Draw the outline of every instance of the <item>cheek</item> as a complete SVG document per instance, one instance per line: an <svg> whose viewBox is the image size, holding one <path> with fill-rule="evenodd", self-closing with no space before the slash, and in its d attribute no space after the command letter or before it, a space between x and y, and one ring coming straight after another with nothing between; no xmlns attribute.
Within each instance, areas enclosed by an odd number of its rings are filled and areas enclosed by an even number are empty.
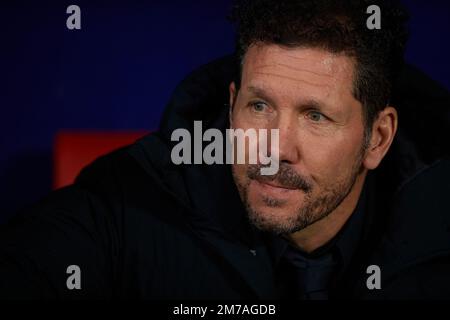
<svg viewBox="0 0 450 320"><path fill-rule="evenodd" d="M310 143L310 148L305 144L303 155L304 164L315 180L335 180L340 177L348 175L351 171L359 154L361 143L359 139L351 139L347 137L340 136L336 136L333 138L327 138L326 140L318 141L316 139Z"/></svg>
<svg viewBox="0 0 450 320"><path fill-rule="evenodd" d="M245 184L247 181L248 180L246 171L246 165L234 164L232 165L233 175L235 179L236 179L238 183L243 184Z"/></svg>
<svg viewBox="0 0 450 320"><path fill-rule="evenodd" d="M240 163L245 162L245 164L254 164L259 163L260 160L258 150L266 154L270 148L269 142L270 130L266 120L265 122L258 123L252 120L247 119L239 116L234 117L232 129L236 130L241 129L245 132L250 134L243 139L234 138L234 163ZM241 172L245 168L236 168L237 172ZM261 130L264 130L265 135L260 137ZM238 160L239 155L243 155L244 159ZM254 139L250 139L250 137L254 137ZM241 165L240 167L245 167Z"/></svg>

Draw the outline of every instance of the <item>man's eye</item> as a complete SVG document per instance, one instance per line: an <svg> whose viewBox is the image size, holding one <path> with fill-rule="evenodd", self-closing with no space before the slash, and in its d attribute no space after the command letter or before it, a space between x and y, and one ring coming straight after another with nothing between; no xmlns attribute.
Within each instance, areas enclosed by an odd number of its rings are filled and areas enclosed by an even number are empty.
<svg viewBox="0 0 450 320"><path fill-rule="evenodd" d="M266 104L262 102L252 102L254 103L250 103L250 105L253 111L260 113L263 112L268 112L268 108L267 104Z"/></svg>
<svg viewBox="0 0 450 320"><path fill-rule="evenodd" d="M316 111L312 111L308 113L307 116L309 119L315 122L319 122L324 120L327 118L321 113Z"/></svg>

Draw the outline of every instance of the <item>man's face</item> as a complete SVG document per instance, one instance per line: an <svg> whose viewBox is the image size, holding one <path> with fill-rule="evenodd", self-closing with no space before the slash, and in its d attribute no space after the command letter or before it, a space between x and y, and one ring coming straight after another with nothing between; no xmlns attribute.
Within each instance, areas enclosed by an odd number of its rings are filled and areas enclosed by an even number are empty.
<svg viewBox="0 0 450 320"><path fill-rule="evenodd" d="M364 128L362 106L352 95L354 67L354 61L347 56L334 54L320 49L308 48L285 48L275 45L251 45L244 58L240 90L236 92L232 83L230 90L233 107L231 118L232 128L253 129L279 129L279 172L272 176L261 175L259 165L235 164L232 167L234 179L249 215L250 221L261 229L281 234L296 232L323 218L337 208L350 192L361 169L364 155Z"/></svg>

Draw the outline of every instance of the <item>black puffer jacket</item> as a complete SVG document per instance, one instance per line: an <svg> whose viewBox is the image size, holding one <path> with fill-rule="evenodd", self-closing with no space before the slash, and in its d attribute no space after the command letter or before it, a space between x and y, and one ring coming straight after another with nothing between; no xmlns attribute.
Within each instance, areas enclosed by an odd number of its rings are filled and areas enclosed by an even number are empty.
<svg viewBox="0 0 450 320"><path fill-rule="evenodd" d="M232 57L226 57L197 70L178 86L166 110L158 132L145 137L132 145L100 158L82 172L74 185L58 190L2 227L0 243L0 296L8 298L23 297L52 297L71 298L90 297L197 298L276 298L272 258L268 250L266 237L249 226L227 165L204 166L194 165L175 166L170 162L171 132L179 127L192 130L193 120L203 120L203 126L224 129L228 127L228 85L233 76ZM448 93L415 69L407 67L397 89L394 102L399 108L400 130L390 151L380 167L371 174L373 181L369 190L362 238L349 266L334 289L332 296L342 298L395 298L450 297L450 205L447 198L450 194L450 162L447 157L449 149L450 102ZM372 264L378 265L382 271L382 290L368 290L366 268ZM78 265L81 271L81 289L68 290L66 283L69 265Z"/></svg>

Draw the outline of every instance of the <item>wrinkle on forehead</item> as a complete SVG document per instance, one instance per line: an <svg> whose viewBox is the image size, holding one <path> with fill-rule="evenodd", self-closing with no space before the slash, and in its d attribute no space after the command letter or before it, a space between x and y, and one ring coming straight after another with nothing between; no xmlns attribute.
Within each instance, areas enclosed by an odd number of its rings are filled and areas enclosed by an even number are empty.
<svg viewBox="0 0 450 320"><path fill-rule="evenodd" d="M285 74L280 74L268 72L255 72L255 74L266 76L277 77L303 83L313 86L321 87L325 87L330 88L330 86L323 83L321 83L309 81L306 80L298 77L294 77L283 75Z"/></svg>
<svg viewBox="0 0 450 320"><path fill-rule="evenodd" d="M253 51L251 55L253 59L247 60L247 65L251 65L252 73L258 75L274 77L294 81L300 85L305 84L317 87L323 87L329 90L343 85L352 73L347 71L352 68L352 58L343 59L345 56L341 54L330 53L325 50L310 48L296 48L294 49L281 47L277 45L259 45L256 44L248 49Z"/></svg>
<svg viewBox="0 0 450 320"><path fill-rule="evenodd" d="M292 65L290 65L286 63L275 62L274 64L270 65L271 64L256 66L259 68L263 68L261 69L275 67L279 66L283 68L287 68L295 71L311 73L318 76L328 77L332 77L332 75L328 73L322 73L311 70L309 70L305 68L299 68Z"/></svg>

